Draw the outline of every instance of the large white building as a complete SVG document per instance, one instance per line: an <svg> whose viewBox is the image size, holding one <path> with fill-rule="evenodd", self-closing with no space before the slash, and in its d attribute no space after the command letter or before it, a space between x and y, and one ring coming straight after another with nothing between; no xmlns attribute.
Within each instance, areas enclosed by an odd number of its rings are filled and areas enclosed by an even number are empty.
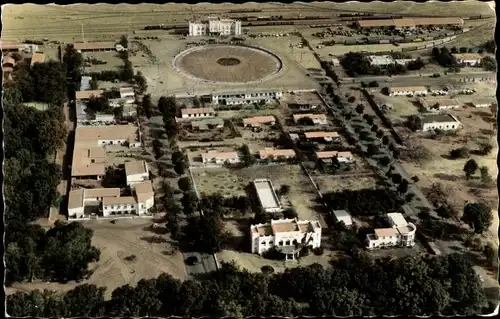
<svg viewBox="0 0 500 319"><path fill-rule="evenodd" d="M420 118L420 122L421 130L425 132L430 131L437 130L441 130L445 131L450 130L456 130L462 127L462 124L457 118L450 114L431 114L429 115L425 115Z"/></svg>
<svg viewBox="0 0 500 319"><path fill-rule="evenodd" d="M389 55L385 55L379 56L372 55L367 57L368 60L372 66L387 66L396 63L393 57Z"/></svg>
<svg viewBox="0 0 500 319"><path fill-rule="evenodd" d="M253 182L257 195L260 204L264 212L268 213L281 212L282 210L282 206L271 181L267 179L257 179L253 181Z"/></svg>
<svg viewBox="0 0 500 319"><path fill-rule="evenodd" d="M268 91L266 92L240 93L217 93L211 95L211 101L213 104L232 105L237 105L257 103L269 103L275 100L279 99L283 96L283 92L277 91Z"/></svg>
<svg viewBox="0 0 500 319"><path fill-rule="evenodd" d="M241 35L241 21L231 19L227 19L216 17L208 17L207 20L199 21L189 21L189 36L225 36L234 35L236 36Z"/></svg>
<svg viewBox="0 0 500 319"><path fill-rule="evenodd" d="M321 247L321 226L319 221L301 221L297 219L281 219L279 220L271 220L272 223L252 225L250 226L251 238L251 252L260 255L274 247L285 254L286 254L287 260L290 255L293 260L298 253L299 245L315 248Z"/></svg>
<svg viewBox="0 0 500 319"><path fill-rule="evenodd" d="M416 226L412 223L407 222L401 213L388 213L387 216L391 224L391 228L383 228L375 229L374 234L367 234L367 248L371 249L383 247L393 247L397 246L404 247L412 247L415 242L415 238Z"/></svg>
<svg viewBox="0 0 500 319"><path fill-rule="evenodd" d="M457 62L459 64L473 67L480 66L483 57L481 54L477 53L456 53L458 54L453 54L453 55Z"/></svg>
<svg viewBox="0 0 500 319"><path fill-rule="evenodd" d="M98 213L105 217L116 215L137 215L139 216L148 215L149 210L154 206L154 192L152 187L152 183L149 179L132 185L130 188L134 196L120 196L120 188L78 189L69 191L68 208L68 220L81 219L89 216L85 212L85 207L93 206L97 208L92 214Z"/></svg>

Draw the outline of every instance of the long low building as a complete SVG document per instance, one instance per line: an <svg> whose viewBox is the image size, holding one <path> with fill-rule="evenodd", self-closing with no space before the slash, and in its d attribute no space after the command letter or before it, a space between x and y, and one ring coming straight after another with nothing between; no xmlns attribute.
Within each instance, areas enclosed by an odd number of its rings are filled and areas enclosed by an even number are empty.
<svg viewBox="0 0 500 319"><path fill-rule="evenodd" d="M348 151L317 151L316 154L316 158L323 161L330 160L334 159L335 158L341 163L352 163L354 162L354 158L352 153Z"/></svg>
<svg viewBox="0 0 500 319"><path fill-rule="evenodd" d="M281 159L290 159L295 158L296 154L296 152L292 149L280 149L270 148L266 148L264 149L259 151L259 156L261 160L270 159L280 160Z"/></svg>
<svg viewBox="0 0 500 319"><path fill-rule="evenodd" d="M116 49L116 44L113 42L88 42L84 43L73 43L73 46L75 50L82 52L104 51L115 51Z"/></svg>
<svg viewBox="0 0 500 319"><path fill-rule="evenodd" d="M215 104L230 105L236 105L258 103L268 103L274 100L282 98L283 92L279 91L268 91L266 92L240 93L220 93L211 95L211 103Z"/></svg>
<svg viewBox="0 0 500 319"><path fill-rule="evenodd" d="M421 27L447 27L453 26L460 27L464 25L464 20L460 18L456 17L434 17L410 18L404 17L406 18L390 19L364 20L358 20L355 24L357 28L362 29L401 29Z"/></svg>
<svg viewBox="0 0 500 319"><path fill-rule="evenodd" d="M275 248L285 254L286 260L290 259L294 260L298 255L301 246L313 248L319 248L321 244L322 229L319 221L315 220L313 221L293 219L282 219L278 220L271 220L271 222L266 224L250 225L251 239L251 252L260 255L273 248Z"/></svg>
<svg viewBox="0 0 500 319"><path fill-rule="evenodd" d="M253 181L253 182L259 202L264 212L268 213L281 212L282 210L282 206L278 197L275 191L271 180L265 179L257 179Z"/></svg>
<svg viewBox="0 0 500 319"><path fill-rule="evenodd" d="M181 116L183 119L190 118L197 118L214 117L215 115L215 110L212 108L186 108L181 110Z"/></svg>
<svg viewBox="0 0 500 319"><path fill-rule="evenodd" d="M264 124L265 125L275 125L276 121L275 117L273 116L254 116L256 117L252 117L243 119L243 126L246 127L250 126L253 127L259 127Z"/></svg>
<svg viewBox="0 0 500 319"><path fill-rule="evenodd" d="M335 139L339 139L340 135L336 132L316 131L312 131L314 132L305 132L304 135L307 140L322 139L327 142L331 142Z"/></svg>
<svg viewBox="0 0 500 319"><path fill-rule="evenodd" d="M440 130L446 131L451 130L456 130L461 128L462 124L457 118L450 114L427 114L429 115L424 115L420 117L420 126L421 130L425 132L429 131Z"/></svg>
<svg viewBox="0 0 500 319"><path fill-rule="evenodd" d="M419 103L425 108L430 111L439 111L449 109L453 109L458 108L462 105L454 98L443 99L437 98L421 98L420 100L419 98Z"/></svg>
<svg viewBox="0 0 500 319"><path fill-rule="evenodd" d="M216 164L221 165L227 163L233 164L240 163L240 158L238 152L225 152L209 151L201 154L203 164Z"/></svg>
<svg viewBox="0 0 500 319"><path fill-rule="evenodd" d="M428 93L428 89L424 86L418 86L414 87L392 87L388 89L389 96L424 96Z"/></svg>

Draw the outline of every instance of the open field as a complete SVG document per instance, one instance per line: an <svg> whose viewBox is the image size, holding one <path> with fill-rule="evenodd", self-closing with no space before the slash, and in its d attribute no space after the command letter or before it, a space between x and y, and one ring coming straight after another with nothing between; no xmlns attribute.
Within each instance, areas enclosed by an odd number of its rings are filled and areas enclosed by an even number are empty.
<svg viewBox="0 0 500 319"><path fill-rule="evenodd" d="M335 176L320 174L316 174L312 171L311 175L314 181L322 193L333 192L340 192L344 190L357 190L369 188L377 188L377 181L376 177L372 176L357 176L353 177L349 176L348 177L342 176Z"/></svg>
<svg viewBox="0 0 500 319"><path fill-rule="evenodd" d="M187 276L182 254L178 252L171 254L168 235L158 235L146 229L153 223L150 219L126 219L118 220L115 225L106 220L99 220L83 222L84 227L94 230L92 244L102 251L99 262L89 265L93 273L88 280L84 280L80 283L71 282L66 284L50 283L17 283L7 290L7 294L17 291L30 291L36 289L48 289L60 291L67 291L82 283L94 284L99 287L107 287L105 297L109 299L114 288L127 284L136 285L139 280L158 277L161 273L167 273L181 280L185 280ZM133 255L137 256L134 261L128 261L124 258ZM156 237L157 241L150 243Z"/></svg>
<svg viewBox="0 0 500 319"><path fill-rule="evenodd" d="M436 2L421 4L400 1L391 3L379 2L361 3L357 2L339 3L326 3L322 2L285 4L273 3L267 3L263 4L252 2L239 5L227 4L212 4L204 3L195 5L177 4L145 4L135 5L121 4L117 5L101 4L94 5L84 4L75 4L70 6L48 5L43 6L30 4L18 5L10 5L4 8L2 38L9 41L24 40L27 36L36 39L46 38L69 42L81 39L81 23L85 26L85 39L89 41L116 39L123 33L131 33L135 30L142 29L145 25L183 23L192 18L192 13L200 15L208 14L225 13L229 10L242 9L261 9L260 15L272 15L279 11L282 16L313 15L320 14L331 17L343 12L365 12L399 14L419 14L437 16L458 16L483 15L494 16L494 12L487 2L472 1L449 4ZM255 15L255 13L244 13L242 14L231 14L232 17Z"/></svg>
<svg viewBox="0 0 500 319"><path fill-rule="evenodd" d="M326 268L330 267L329 261L334 257L334 253L325 249L323 256L317 256L312 253L305 257L300 258L298 261L292 261L288 262L282 261L277 261L266 259L255 254L238 252L229 250L224 250L218 253L217 252L217 257L220 262L229 262L234 261L239 266L253 273L261 272L261 268L266 265L273 267L275 273L284 272L286 268L304 267L316 263L320 264Z"/></svg>
<svg viewBox="0 0 500 319"><path fill-rule="evenodd" d="M472 108L462 108L450 111L450 113L458 117L465 127L457 136L446 136L436 140L428 138L420 138L421 143L433 154L432 160L420 164L403 162L403 166L410 176L417 175L420 179L419 185L423 189L429 188L434 183L441 183L445 186L451 187L450 197L450 201L454 203L461 212L466 201L473 202L484 201L494 206L497 206L498 195L495 187L484 188L480 184L478 172L476 179L469 181L466 180L463 170L464 165L467 159L458 159L456 160L448 159L447 156L451 150L461 147L466 146L473 150L477 149L479 143L489 141L494 147L490 155L484 156L471 155L470 157L476 160L479 165L488 167L490 173L494 180L498 174L498 170L496 162L496 156L498 152L498 146L495 140L495 136L488 135L488 130L492 130L489 121L494 120L489 110L479 110Z"/></svg>
<svg viewBox="0 0 500 319"><path fill-rule="evenodd" d="M97 65L93 65L89 67L85 67L85 72L100 72L106 70L117 70L122 69L124 64L122 59L120 59L117 52L92 52L88 53L82 53L84 59L89 58L93 58L108 62L105 64Z"/></svg>
<svg viewBox="0 0 500 319"><path fill-rule="evenodd" d="M405 96L401 96L391 97L381 94L375 94L377 101L382 102L379 105L387 104L392 106L392 109L388 110L387 114L390 120L395 124L405 122L407 118L412 115L416 115L420 112L416 104L417 102L416 98L410 98Z"/></svg>

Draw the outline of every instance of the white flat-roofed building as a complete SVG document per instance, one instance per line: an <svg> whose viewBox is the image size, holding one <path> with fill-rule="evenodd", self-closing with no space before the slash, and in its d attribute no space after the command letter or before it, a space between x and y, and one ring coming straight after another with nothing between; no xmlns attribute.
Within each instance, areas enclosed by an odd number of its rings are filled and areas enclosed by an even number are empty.
<svg viewBox="0 0 500 319"><path fill-rule="evenodd" d="M424 96L426 95L428 91L426 87L424 86L418 86L416 87L393 87L389 88L389 96Z"/></svg>
<svg viewBox="0 0 500 319"><path fill-rule="evenodd" d="M236 35L241 35L241 21L231 19L215 17L212 16L207 18L207 20L199 21L189 21L189 36L196 36L217 35L221 36Z"/></svg>
<svg viewBox="0 0 500 319"><path fill-rule="evenodd" d="M497 103L495 96L490 98L475 98L471 103L474 107L483 108L489 108L493 105L496 105Z"/></svg>
<svg viewBox="0 0 500 319"><path fill-rule="evenodd" d="M314 124L317 125L327 125L328 123L327 118L325 114L315 114L309 113L307 114L294 114L293 117L295 124L298 124L301 119L307 118L311 119Z"/></svg>
<svg viewBox="0 0 500 319"><path fill-rule="evenodd" d="M85 126L76 128L75 137L75 144L91 147L110 145L123 145L127 144L131 148L136 148L141 146L140 132L138 126L131 124L125 125L117 125L95 126Z"/></svg>
<svg viewBox="0 0 500 319"><path fill-rule="evenodd" d="M354 158L352 153L348 151L340 151L342 152L336 151L317 151L316 154L317 159L324 161L326 160L330 160L334 158L337 158L338 162L343 163L352 163L354 162Z"/></svg>
<svg viewBox="0 0 500 319"><path fill-rule="evenodd" d="M412 247L415 243L415 238L416 226L412 223L408 223L401 213L388 213L387 216L391 224L391 228L385 228L375 229L374 234L367 234L367 240L368 248L370 249L382 247L392 247L396 246L403 247Z"/></svg>
<svg viewBox="0 0 500 319"><path fill-rule="evenodd" d="M274 116L254 116L256 117L252 117L243 119L243 126L246 127L259 127L262 125L275 125L276 120Z"/></svg>
<svg viewBox="0 0 500 319"><path fill-rule="evenodd" d="M346 225L345 226L349 227L353 225L353 221L351 215L345 210L334 210L333 212L335 217L338 222L342 222Z"/></svg>
<svg viewBox="0 0 500 319"><path fill-rule="evenodd" d="M257 179L253 181L253 182L257 195L260 204L263 209L266 213L281 212L282 210L282 206L276 193L274 189L273 185L271 181L267 179Z"/></svg>
<svg viewBox="0 0 500 319"><path fill-rule="evenodd" d="M456 99L452 98L447 99L433 98L422 98L420 99L419 100L420 104L430 111L436 111L459 108L461 105Z"/></svg>
<svg viewBox="0 0 500 319"><path fill-rule="evenodd" d="M212 164L210 163L221 165L227 163L225 162L232 164L240 163L240 159L238 153L239 152L225 152L209 151L205 153L202 153L201 158L202 156L202 162L205 164Z"/></svg>
<svg viewBox="0 0 500 319"><path fill-rule="evenodd" d="M273 101L282 97L283 93L279 91L269 91L265 92L241 93L219 93L211 95L211 100L212 104L233 105L237 105L257 103L262 103L260 102L268 103Z"/></svg>
<svg viewBox="0 0 500 319"><path fill-rule="evenodd" d="M413 59L412 58L408 59L394 59L395 64L404 65L405 65L416 60L417 59Z"/></svg>
<svg viewBox="0 0 500 319"><path fill-rule="evenodd" d="M421 130L425 132L429 131L438 130L456 130L462 127L462 123L451 114L430 114L420 117Z"/></svg>
<svg viewBox="0 0 500 319"><path fill-rule="evenodd" d="M215 117L215 112L213 108L186 108L181 110L181 117L184 118L196 118L211 117Z"/></svg>
<svg viewBox="0 0 500 319"><path fill-rule="evenodd" d="M367 57L368 60L372 66L385 66L389 65L394 64L396 63L393 57L389 55L385 55L379 56L372 55Z"/></svg>
<svg viewBox="0 0 500 319"><path fill-rule="evenodd" d="M295 158L296 154L294 150L292 149L280 149L270 148L266 148L264 149L259 151L259 156L261 160L270 159L279 160L290 159Z"/></svg>
<svg viewBox="0 0 500 319"><path fill-rule="evenodd" d="M340 139L340 135L336 132L335 132L316 131L312 132L305 132L304 135L307 140L322 139L327 142L331 142L336 139Z"/></svg>
<svg viewBox="0 0 500 319"><path fill-rule="evenodd" d="M134 89L133 87L123 87L119 89L120 94L120 98L124 99L129 98L135 99L135 94Z"/></svg>
<svg viewBox="0 0 500 319"><path fill-rule="evenodd" d="M293 260L297 255L301 246L306 246L314 249L321 247L321 226L318 220L313 221L293 219L282 219L278 220L271 220L271 222L266 224L250 225L251 239L251 252L260 255L273 248L286 254L286 260L290 255Z"/></svg>
<svg viewBox="0 0 500 319"><path fill-rule="evenodd" d="M84 189L76 189L78 190L73 190L69 192L68 199L68 218L80 218L84 217L84 207L85 209L84 200Z"/></svg>
<svg viewBox="0 0 500 319"><path fill-rule="evenodd" d="M481 54L477 53L456 53L458 54L453 54L453 55L456 60L458 64L462 64L468 66L473 66L471 67L479 66L481 65L481 61L483 57Z"/></svg>
<svg viewBox="0 0 500 319"><path fill-rule="evenodd" d="M143 160L139 160L141 161L136 161L126 162L125 165L125 169L127 185L130 186L136 183L142 182L149 179L149 171L147 163Z"/></svg>

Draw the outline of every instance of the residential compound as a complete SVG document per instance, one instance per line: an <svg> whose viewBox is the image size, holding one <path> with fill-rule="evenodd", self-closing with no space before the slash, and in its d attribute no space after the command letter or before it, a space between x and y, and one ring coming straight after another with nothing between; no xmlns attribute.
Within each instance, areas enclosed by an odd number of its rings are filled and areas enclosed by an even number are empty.
<svg viewBox="0 0 500 319"><path fill-rule="evenodd" d="M68 199L68 219L118 215L128 214L141 215L147 215L154 204L154 194L151 181L149 179L149 169L146 161L125 161L124 166L125 179L123 187L131 195L121 196L122 190L118 188L104 188L100 186L108 173L118 168L120 164L114 163L113 158L121 151L138 148L142 145L140 129L135 123L125 125L89 126L77 126L75 133L75 140L71 170L71 176L74 189L69 192ZM88 185L95 188L76 188L77 184Z"/></svg>
<svg viewBox="0 0 500 319"><path fill-rule="evenodd" d="M391 228L383 228L375 229L374 234L367 234L367 248L372 249L374 248L399 246L404 247L412 247L415 242L415 238L416 226L412 223L407 222L401 213L389 213L387 216L391 225Z"/></svg>
<svg viewBox="0 0 500 319"><path fill-rule="evenodd" d="M285 254L288 261L288 258L295 259L300 250L298 245L319 248L321 245L321 226L318 220L312 221L293 219L282 219L278 220L271 220L271 222L266 224L250 225L251 239L251 252L260 255L268 251L273 248L275 248Z"/></svg>
<svg viewBox="0 0 500 319"><path fill-rule="evenodd" d="M483 57L484 56L478 53L456 53L458 54L453 54L453 55L456 60L458 64L460 64L473 67L480 66L481 66L481 62Z"/></svg>
<svg viewBox="0 0 500 319"><path fill-rule="evenodd" d="M215 112L213 108L185 108L181 110L181 117L182 119L193 118L198 118L215 117Z"/></svg>
<svg viewBox="0 0 500 319"><path fill-rule="evenodd" d="M242 32L241 27L241 21L234 20L232 19L228 19L211 16L205 20L189 21L189 36L218 36L241 35Z"/></svg>

